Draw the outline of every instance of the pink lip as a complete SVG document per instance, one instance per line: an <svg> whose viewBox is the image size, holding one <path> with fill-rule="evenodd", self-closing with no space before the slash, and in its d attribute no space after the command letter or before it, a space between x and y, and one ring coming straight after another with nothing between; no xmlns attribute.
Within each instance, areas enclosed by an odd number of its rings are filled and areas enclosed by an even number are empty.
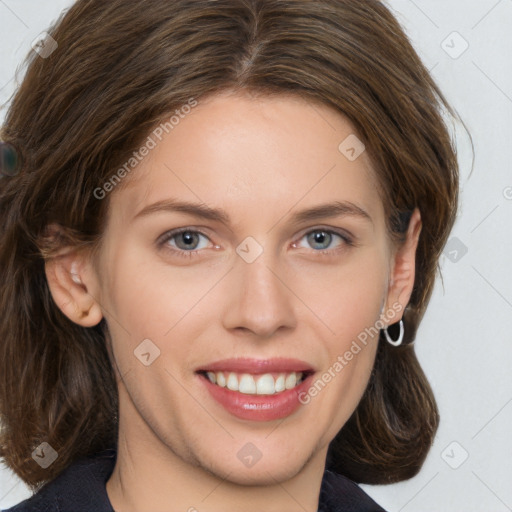
<svg viewBox="0 0 512 512"><path fill-rule="evenodd" d="M248 373L255 374L277 372L313 372L314 370L308 363L296 359L282 358L265 359L265 360L246 358L233 358L210 363L196 369L196 373L210 371L214 372L219 371L223 371L239 373Z"/></svg>
<svg viewBox="0 0 512 512"><path fill-rule="evenodd" d="M219 361L201 367L196 370L201 381L206 387L211 396L231 414L238 418L253 421L270 421L284 418L292 414L300 406L299 395L306 392L312 381L314 370L308 363L295 359L278 358L263 360L244 358L238 358ZM300 384L292 389L272 395L245 394L222 387L212 383L204 374L208 371L215 372L221 371L228 372L258 374L275 373L304 372L308 373Z"/></svg>

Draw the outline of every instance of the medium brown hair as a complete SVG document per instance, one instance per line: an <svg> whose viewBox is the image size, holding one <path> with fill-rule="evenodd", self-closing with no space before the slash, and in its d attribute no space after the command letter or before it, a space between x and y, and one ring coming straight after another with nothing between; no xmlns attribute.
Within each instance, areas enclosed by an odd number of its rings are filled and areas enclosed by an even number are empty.
<svg viewBox="0 0 512 512"><path fill-rule="evenodd" d="M51 480L78 458L117 445L117 383L109 356L109 333L105 320L91 329L72 323L54 303L45 277L44 262L66 246L92 251L100 245L110 198L100 201L93 194L140 147L152 129L187 102L230 89L264 95L294 94L329 106L349 118L367 149L380 183L390 237L400 244L412 210L417 207L422 215L422 229L417 250L415 287L404 315L405 337L402 347L391 347L381 336L373 373L358 408L330 445L326 466L360 483L391 483L412 477L420 470L440 421L435 399L411 345L433 289L441 252L455 219L458 197L458 170L456 154L443 114L455 115L389 9L377 0L108 0L78 0L48 31L59 46L47 59L30 52L25 77L13 98L0 136L18 148L23 163L19 175L0 179L0 410L1 414L0 455L8 466L34 490ZM30 456L35 447L46 440L58 453L57 461L44 470ZM45 229L51 222L63 227L59 236L51 236Z"/></svg>

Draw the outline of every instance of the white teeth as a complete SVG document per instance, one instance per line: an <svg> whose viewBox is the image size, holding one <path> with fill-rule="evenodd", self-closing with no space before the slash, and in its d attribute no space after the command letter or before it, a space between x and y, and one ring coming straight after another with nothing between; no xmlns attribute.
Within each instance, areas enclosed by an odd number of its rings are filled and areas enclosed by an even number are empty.
<svg viewBox="0 0 512 512"><path fill-rule="evenodd" d="M297 380L296 374L294 373L290 373L286 378L285 385L286 389L291 389L296 386Z"/></svg>
<svg viewBox="0 0 512 512"><path fill-rule="evenodd" d="M216 375L216 383L221 387L226 387L226 380L223 372L217 372Z"/></svg>
<svg viewBox="0 0 512 512"><path fill-rule="evenodd" d="M238 374L231 372L227 375L223 372L214 372L208 371L206 374L208 379L213 383L221 387L226 387L230 390L239 392L245 394L271 395L292 389L302 382L304 375L302 372L292 372L288 374L282 373L275 378L269 373L259 376L259 378L247 373L242 374Z"/></svg>
<svg viewBox="0 0 512 512"><path fill-rule="evenodd" d="M275 381L275 393L280 392L285 390L285 376L284 374L280 374L278 378Z"/></svg>
<svg viewBox="0 0 512 512"><path fill-rule="evenodd" d="M227 388L233 391L238 391L239 386L237 377L234 373L230 373L227 380Z"/></svg>
<svg viewBox="0 0 512 512"><path fill-rule="evenodd" d="M258 379L257 386L257 394L262 395L271 395L276 392L274 379L271 374L264 374Z"/></svg>
<svg viewBox="0 0 512 512"><path fill-rule="evenodd" d="M251 375L247 374L243 374L239 380L239 387L238 391L241 393L248 394L255 394L256 392L256 384L254 379Z"/></svg>

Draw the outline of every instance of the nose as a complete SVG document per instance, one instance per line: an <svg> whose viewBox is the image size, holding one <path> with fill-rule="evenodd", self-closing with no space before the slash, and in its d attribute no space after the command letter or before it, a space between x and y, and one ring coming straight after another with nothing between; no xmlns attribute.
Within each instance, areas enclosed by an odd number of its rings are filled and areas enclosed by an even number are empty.
<svg viewBox="0 0 512 512"><path fill-rule="evenodd" d="M252 334L261 339L267 339L280 329L293 329L296 324L296 315L294 306L298 300L293 293L285 272L269 251L264 250L262 254L250 264L238 256L225 284L229 298L225 304L223 319L223 324L226 329Z"/></svg>

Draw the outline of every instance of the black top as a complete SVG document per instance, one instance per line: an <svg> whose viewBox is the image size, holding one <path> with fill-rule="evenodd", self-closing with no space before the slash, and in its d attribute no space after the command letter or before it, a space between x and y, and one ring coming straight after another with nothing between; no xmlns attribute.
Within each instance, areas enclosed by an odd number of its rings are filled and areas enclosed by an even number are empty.
<svg viewBox="0 0 512 512"><path fill-rule="evenodd" d="M114 512L106 490L106 483L113 471L117 452L113 449L108 449L93 457L83 458L72 464L57 477L43 486L39 491L29 498L2 512ZM355 483L349 479L326 469L322 480L318 512L387 512L376 503Z"/></svg>

